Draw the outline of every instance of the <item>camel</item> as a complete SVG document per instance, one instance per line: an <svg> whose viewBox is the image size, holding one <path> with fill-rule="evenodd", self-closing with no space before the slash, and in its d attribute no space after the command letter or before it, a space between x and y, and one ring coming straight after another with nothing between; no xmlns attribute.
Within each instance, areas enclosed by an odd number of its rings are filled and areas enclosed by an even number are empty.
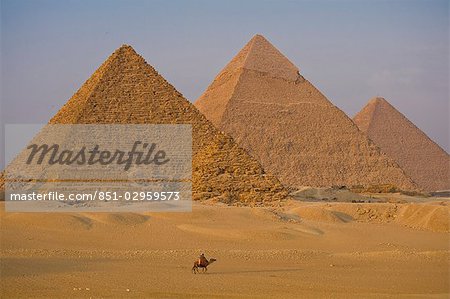
<svg viewBox="0 0 450 299"><path fill-rule="evenodd" d="M199 262L199 260L196 260L192 268L192 272L195 274L199 273L199 268L203 268L203 273L207 272L207 266L208 266L217 260L213 258L212 257L209 261L207 260L206 260L202 263Z"/></svg>

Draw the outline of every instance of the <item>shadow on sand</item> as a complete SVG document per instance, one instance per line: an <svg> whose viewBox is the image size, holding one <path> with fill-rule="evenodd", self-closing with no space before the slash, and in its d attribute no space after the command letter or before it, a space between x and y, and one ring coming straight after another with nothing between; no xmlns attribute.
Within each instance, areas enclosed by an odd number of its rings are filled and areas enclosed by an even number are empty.
<svg viewBox="0 0 450 299"><path fill-rule="evenodd" d="M290 268L288 269L275 269L247 270L241 270L233 271L235 270L225 271L219 271L217 272L213 270L208 270L212 272L207 272L203 274L213 275L234 274L238 274L257 273L275 273L292 272L296 272L301 271L304 269L296 268Z"/></svg>

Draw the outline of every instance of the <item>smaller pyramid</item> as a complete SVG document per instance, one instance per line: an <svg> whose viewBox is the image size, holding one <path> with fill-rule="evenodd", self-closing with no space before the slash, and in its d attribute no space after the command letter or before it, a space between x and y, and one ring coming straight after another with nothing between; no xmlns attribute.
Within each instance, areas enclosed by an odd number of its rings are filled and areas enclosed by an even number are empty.
<svg viewBox="0 0 450 299"><path fill-rule="evenodd" d="M450 167L450 158L448 154L387 101L383 98L377 97L370 100L367 104L353 119L360 129L384 152L398 163L402 168L422 189L427 191L450 190L450 179L449 175Z"/></svg>

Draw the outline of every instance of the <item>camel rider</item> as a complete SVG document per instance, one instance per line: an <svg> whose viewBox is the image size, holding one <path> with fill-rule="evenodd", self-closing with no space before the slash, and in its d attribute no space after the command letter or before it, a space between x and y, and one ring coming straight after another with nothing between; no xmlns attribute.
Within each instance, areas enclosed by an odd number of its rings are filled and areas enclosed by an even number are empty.
<svg viewBox="0 0 450 299"><path fill-rule="evenodd" d="M207 260L203 252L199 257L198 263L200 264L198 265L206 265L208 261Z"/></svg>

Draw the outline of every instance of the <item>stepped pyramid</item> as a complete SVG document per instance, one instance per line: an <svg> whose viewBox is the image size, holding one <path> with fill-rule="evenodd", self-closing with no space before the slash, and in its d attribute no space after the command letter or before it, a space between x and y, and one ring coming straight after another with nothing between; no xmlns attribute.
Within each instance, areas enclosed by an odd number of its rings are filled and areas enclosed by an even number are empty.
<svg viewBox="0 0 450 299"><path fill-rule="evenodd" d="M275 203L287 198L287 192L281 184L275 177L265 173L261 165L244 150L235 143L232 138L216 129L205 117L151 66L129 46L125 45L115 51L94 73L48 123L53 124L192 124L193 155L192 176L193 198L198 200L212 198L229 203L244 203L248 204Z"/></svg>
<svg viewBox="0 0 450 299"><path fill-rule="evenodd" d="M402 189L412 190L417 188L413 182L394 161L385 155L373 144L368 139L346 115L329 101L309 82L299 73L299 69L284 56L261 35L255 35L219 74L195 104L198 109L221 130L229 134L243 147L262 163L263 167L278 177L285 186L296 187L305 186L357 185L368 186L390 183Z"/></svg>
<svg viewBox="0 0 450 299"><path fill-rule="evenodd" d="M383 98L376 97L370 100L364 108L354 117L354 121L363 132L384 152L394 159L417 184L421 188L428 191L445 190L450 190L450 158L448 154L387 101Z"/></svg>

